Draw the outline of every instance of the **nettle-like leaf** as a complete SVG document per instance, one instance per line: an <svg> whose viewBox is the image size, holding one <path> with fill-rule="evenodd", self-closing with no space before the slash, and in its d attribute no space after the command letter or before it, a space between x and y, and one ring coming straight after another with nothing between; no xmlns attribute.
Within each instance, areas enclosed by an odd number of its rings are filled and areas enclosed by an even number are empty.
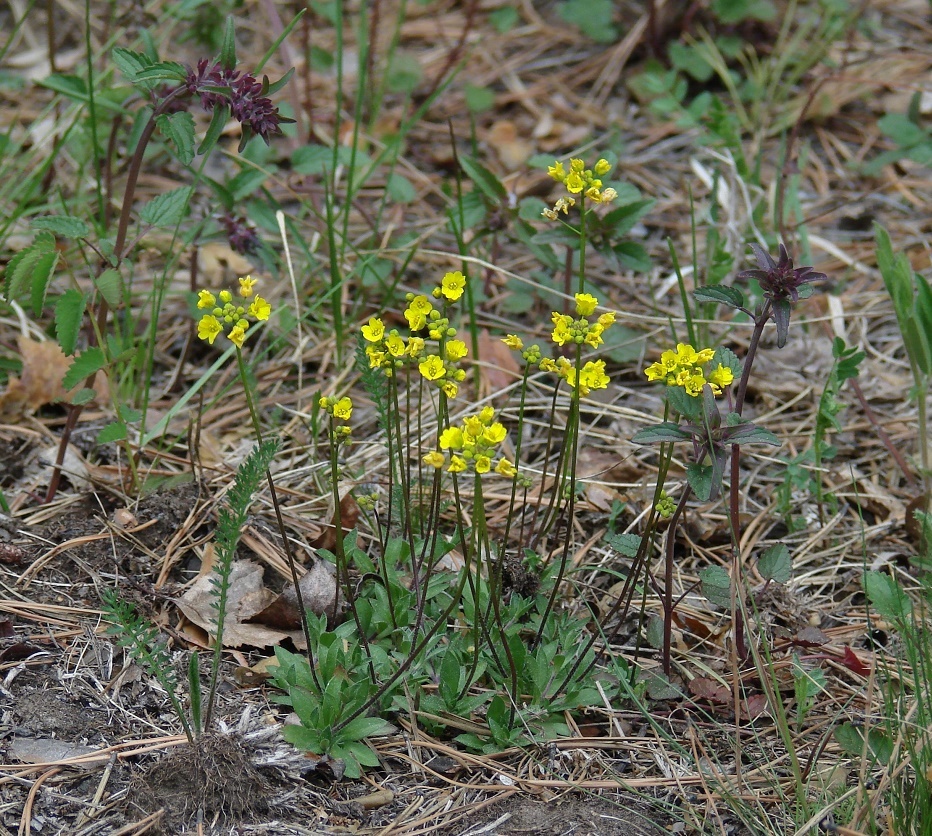
<svg viewBox="0 0 932 836"><path fill-rule="evenodd" d="M684 416L693 423L697 424L701 423L702 417L702 402L700 398L689 395L681 386L668 386L665 393L667 402L672 409L677 413Z"/></svg>
<svg viewBox="0 0 932 836"><path fill-rule="evenodd" d="M714 369L721 365L731 370L734 377L735 381L739 380L743 369L743 365L738 357L728 347L719 347L716 350L712 360L709 365L709 368Z"/></svg>
<svg viewBox="0 0 932 836"><path fill-rule="evenodd" d="M182 220L186 213L193 189L187 186L174 189L157 196L148 202L143 208L140 214L141 221L148 225L158 227L174 227Z"/></svg>
<svg viewBox="0 0 932 836"><path fill-rule="evenodd" d="M621 533L614 535L607 539L608 545L613 549L624 556L630 558L635 558L640 548L642 536L632 533Z"/></svg>
<svg viewBox="0 0 932 836"><path fill-rule="evenodd" d="M115 308L121 303L123 288L123 282L122 277L118 270L114 268L108 268L101 273L94 281L95 286L109 306Z"/></svg>
<svg viewBox="0 0 932 836"><path fill-rule="evenodd" d="M887 620L901 622L910 617L912 610L912 603L903 588L887 573L875 571L865 573L864 579L865 589L871 603L879 614Z"/></svg>
<svg viewBox="0 0 932 836"><path fill-rule="evenodd" d="M120 47L118 47L112 50L111 57L114 63L126 79L131 82L135 82L139 72L148 67L152 66L153 63L148 57L142 53Z"/></svg>
<svg viewBox="0 0 932 836"><path fill-rule="evenodd" d="M31 220L30 225L34 230L46 230L60 237L74 240L86 237L90 234L90 227L83 219L64 215L54 215L52 216L38 217Z"/></svg>
<svg viewBox="0 0 932 836"><path fill-rule="evenodd" d="M193 116L188 111L181 111L170 114L161 114L155 118L160 131L164 137L169 140L174 148L180 162L184 165L189 165L194 158L195 128Z"/></svg>
<svg viewBox="0 0 932 836"><path fill-rule="evenodd" d="M729 307L736 308L744 307L744 297L742 291L736 287L725 285L718 285L716 286L705 286L697 288L693 291L693 295L696 301L701 303L706 302L711 302L723 304Z"/></svg>
<svg viewBox="0 0 932 836"><path fill-rule="evenodd" d="M154 63L137 71L135 82L143 85L160 84L185 81L188 72L182 63L170 61Z"/></svg>
<svg viewBox="0 0 932 836"><path fill-rule="evenodd" d="M731 579L727 571L722 566L714 565L705 568L699 572L702 594L712 603L725 609L731 606Z"/></svg>
<svg viewBox="0 0 932 836"><path fill-rule="evenodd" d="M65 375L62 384L66 391L73 388L106 366L107 361L103 351L98 347L91 347L75 358Z"/></svg>
<svg viewBox="0 0 932 836"><path fill-rule="evenodd" d="M765 580L770 580L780 583L785 583L789 581L792 575L792 562L789 551L786 545L782 543L778 543L767 549L760 557L758 563L758 571Z"/></svg>
<svg viewBox="0 0 932 836"><path fill-rule="evenodd" d="M635 433L631 442L638 444L652 444L683 441L691 438L690 433L682 429L679 424L671 422L663 422L644 428Z"/></svg>
<svg viewBox="0 0 932 836"><path fill-rule="evenodd" d="M74 353L78 335L85 311L87 300L86 295L77 289L70 289L61 296L56 304L55 317L57 341L65 355L70 355Z"/></svg>
<svg viewBox="0 0 932 836"><path fill-rule="evenodd" d="M40 316L49 282L57 264L59 255L56 246L54 234L42 230L31 244L10 258L4 273L3 295L6 299L24 302L29 299L36 317Z"/></svg>

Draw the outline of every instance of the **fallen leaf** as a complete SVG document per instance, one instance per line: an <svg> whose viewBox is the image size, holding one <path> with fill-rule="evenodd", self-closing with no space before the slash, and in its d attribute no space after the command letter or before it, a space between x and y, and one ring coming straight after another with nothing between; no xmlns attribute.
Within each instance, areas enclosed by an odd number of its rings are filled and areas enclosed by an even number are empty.
<svg viewBox="0 0 932 836"><path fill-rule="evenodd" d="M817 628L809 626L802 629L791 639L791 643L804 647L819 647L829 643L830 639L827 635Z"/></svg>
<svg viewBox="0 0 932 836"><path fill-rule="evenodd" d="M72 361L62 351L58 344L50 340L40 342L21 335L17 342L23 365L21 377L10 376L5 393L0 394L0 414L17 417L34 412L43 406L66 398L67 393L62 387L62 380Z"/></svg>
<svg viewBox="0 0 932 836"><path fill-rule="evenodd" d="M713 679L706 677L697 677L689 681L689 691L695 696L701 699L716 703L724 704L732 701L732 694L730 689Z"/></svg>
<svg viewBox="0 0 932 836"><path fill-rule="evenodd" d="M241 255L233 250L228 245L218 242L212 242L202 245L198 250L198 262L206 286L220 286L231 283L236 276L245 276L253 271L253 264Z"/></svg>
<svg viewBox="0 0 932 836"><path fill-rule="evenodd" d="M336 581L330 565L318 559L298 582L304 607L317 615L326 615L332 619L334 612L334 606L337 595ZM293 583L285 587L280 595L259 612L252 615L248 620L250 624L263 625L281 630L294 631L301 629L302 614Z"/></svg>
<svg viewBox="0 0 932 836"><path fill-rule="evenodd" d="M522 138L517 127L512 121L506 119L495 122L490 128L487 135L487 140L496 152L503 165L509 170L513 171L523 167L534 152L534 146Z"/></svg>
<svg viewBox="0 0 932 836"><path fill-rule="evenodd" d="M340 526L344 532L352 530L357 524L360 513L359 507L351 493L347 493L340 499ZM318 537L309 543L314 549L324 549L333 552L336 545L336 513L331 518L331 522Z"/></svg>
<svg viewBox="0 0 932 836"><path fill-rule="evenodd" d="M867 677L870 672L870 667L864 663L852 649L852 647L845 645L844 652L840 663L853 672L861 676Z"/></svg>
<svg viewBox="0 0 932 836"><path fill-rule="evenodd" d="M56 763L100 752L98 748L70 743L55 739L20 737L13 740L8 749L8 755L14 759L24 763L40 764L49 763ZM86 769L101 765L108 757L102 753L100 761L92 762L85 762L74 764L77 768Z"/></svg>

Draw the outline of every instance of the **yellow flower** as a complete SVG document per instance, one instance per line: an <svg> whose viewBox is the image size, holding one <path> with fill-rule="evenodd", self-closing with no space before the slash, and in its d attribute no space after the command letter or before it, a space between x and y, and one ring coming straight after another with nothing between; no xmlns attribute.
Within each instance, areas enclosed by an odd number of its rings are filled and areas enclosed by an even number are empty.
<svg viewBox="0 0 932 836"><path fill-rule="evenodd" d="M251 298L256 281L256 280L249 276L239 278L239 294L244 298Z"/></svg>
<svg viewBox="0 0 932 836"><path fill-rule="evenodd" d="M510 478L513 477L517 474L517 470L513 464L507 459L503 458L498 461L494 471L499 474Z"/></svg>
<svg viewBox="0 0 932 836"><path fill-rule="evenodd" d="M593 169L595 174L600 177L606 174L611 170L612 166L608 161L601 157L596 164Z"/></svg>
<svg viewBox="0 0 932 836"><path fill-rule="evenodd" d="M570 163L570 167L572 172L581 174L585 169L585 164L583 160L579 158L571 158Z"/></svg>
<svg viewBox="0 0 932 836"><path fill-rule="evenodd" d="M454 272L447 272L444 276L441 283L441 293L448 301L457 301L463 293L465 288L465 278L462 272L458 271Z"/></svg>
<svg viewBox="0 0 932 836"><path fill-rule="evenodd" d="M712 387L715 394L720 394L722 390L733 382L734 378L732 370L720 363L717 368L709 373L707 380Z"/></svg>
<svg viewBox="0 0 932 836"><path fill-rule="evenodd" d="M439 386L448 399L454 399L458 393L458 384L452 381L446 380Z"/></svg>
<svg viewBox="0 0 932 836"><path fill-rule="evenodd" d="M615 321L616 316L614 312L608 312L599 316L597 321L600 326L604 329L606 329L612 325Z"/></svg>
<svg viewBox="0 0 932 836"><path fill-rule="evenodd" d="M422 338L413 336L408 338L407 350L408 356L415 358L419 356L423 353L425 346L425 340Z"/></svg>
<svg viewBox="0 0 932 836"><path fill-rule="evenodd" d="M446 343L445 350L447 361L455 362L467 355L467 346L462 340L452 340Z"/></svg>
<svg viewBox="0 0 932 836"><path fill-rule="evenodd" d="M556 213L561 211L565 214L568 214L570 208L575 205L576 202L574 198L570 197L560 197L555 203L553 208Z"/></svg>
<svg viewBox="0 0 932 836"><path fill-rule="evenodd" d="M603 196L601 190L597 186L593 185L586 189L585 194L587 198L596 203L603 203Z"/></svg>
<svg viewBox="0 0 932 836"><path fill-rule="evenodd" d="M555 326L551 336L553 342L558 345L563 346L568 341L572 339L572 335L569 330L569 327L573 321L571 317L567 315L562 315L554 312L552 319Z"/></svg>
<svg viewBox="0 0 932 836"><path fill-rule="evenodd" d="M603 190L601 194L601 203L609 203L615 200L617 196L617 191L613 188L610 187Z"/></svg>
<svg viewBox="0 0 932 836"><path fill-rule="evenodd" d="M473 440L478 439L481 435L484 428L482 420L479 416L469 416L464 420L463 425L466 438Z"/></svg>
<svg viewBox="0 0 932 836"><path fill-rule="evenodd" d="M698 365L704 365L713 359L715 353L714 349L708 348L697 352L695 363Z"/></svg>
<svg viewBox="0 0 932 836"><path fill-rule="evenodd" d="M432 381L437 380L445 376L446 370L442 359L436 355L428 355L419 364L418 368L423 377Z"/></svg>
<svg viewBox="0 0 932 836"><path fill-rule="evenodd" d="M461 457L454 454L451 458L450 463L448 468L448 472L454 473L466 471L467 467L467 462Z"/></svg>
<svg viewBox="0 0 932 836"><path fill-rule="evenodd" d="M230 341L238 348L242 348L246 335L246 331L244 325L249 325L244 320L240 320L236 324L229 332L227 336Z"/></svg>
<svg viewBox="0 0 932 836"><path fill-rule="evenodd" d="M480 412L478 416L482 424L487 426L491 424L492 420L494 419L495 411L492 406L485 406Z"/></svg>
<svg viewBox="0 0 932 836"><path fill-rule="evenodd" d="M574 194L582 193L586 184L581 174L573 170L567 177L565 183L567 190Z"/></svg>
<svg viewBox="0 0 932 836"><path fill-rule="evenodd" d="M481 474L488 473L491 469L491 458L487 455L478 455L475 460L475 472Z"/></svg>
<svg viewBox="0 0 932 836"><path fill-rule="evenodd" d="M591 294L575 293L576 309L577 313L582 316L588 316L593 313L598 304L598 299Z"/></svg>
<svg viewBox="0 0 932 836"><path fill-rule="evenodd" d="M268 320L271 310L270 304L260 296L256 295L248 309L249 314L259 321L263 321Z"/></svg>
<svg viewBox="0 0 932 836"><path fill-rule="evenodd" d="M222 326L216 317L211 314L205 314L198 323L198 337L212 345L217 335L222 332Z"/></svg>
<svg viewBox="0 0 932 836"><path fill-rule="evenodd" d="M495 422L489 427L485 431L482 435L482 439L485 444L492 446L499 444L504 440L507 434L506 428L499 422Z"/></svg>
<svg viewBox="0 0 932 836"><path fill-rule="evenodd" d="M585 337L584 342L594 348L596 348L602 344L603 340L601 336L604 330L602 326L596 323L589 327Z"/></svg>
<svg viewBox="0 0 932 836"><path fill-rule="evenodd" d="M609 379L604 370L605 366L605 360L587 362L582 369L579 376L580 394L588 394L589 390L594 389L605 389L609 383Z"/></svg>
<svg viewBox="0 0 932 836"><path fill-rule="evenodd" d="M216 305L216 300L213 294L210 291L206 290L200 290L198 294L198 301L197 305L198 309L203 309L212 308Z"/></svg>
<svg viewBox="0 0 932 836"><path fill-rule="evenodd" d="M232 303L232 293L227 290L222 290L219 294L219 298L222 303L227 304Z"/></svg>
<svg viewBox="0 0 932 836"><path fill-rule="evenodd" d="M374 343L381 341L384 335L385 328L383 322L378 318L370 318L368 324L362 327L362 334L365 340L369 342Z"/></svg>
<svg viewBox="0 0 932 836"><path fill-rule="evenodd" d="M502 338L502 342L506 344L506 346L513 350L522 350L524 346L523 341L516 335L508 335L504 338Z"/></svg>
<svg viewBox="0 0 932 836"><path fill-rule="evenodd" d="M439 469L442 468L445 462L445 457L440 451L431 451L424 456L422 460L426 465Z"/></svg>
<svg viewBox="0 0 932 836"><path fill-rule="evenodd" d="M439 446L443 449L453 449L457 450L462 448L464 442L462 429L458 427L452 426L445 429L441 434L439 438Z"/></svg>
<svg viewBox="0 0 932 836"><path fill-rule="evenodd" d="M549 208L545 208L541 213L542 217L552 221L557 220L558 216L557 212Z"/></svg>
<svg viewBox="0 0 932 836"><path fill-rule="evenodd" d="M561 183L565 181L566 177L566 172L561 161L555 161L554 165L548 167L548 174L554 179Z"/></svg>
<svg viewBox="0 0 932 836"><path fill-rule="evenodd" d="M351 418L353 406L351 399L348 397L342 397L333 404L333 414L335 418L347 421Z"/></svg>
<svg viewBox="0 0 932 836"><path fill-rule="evenodd" d="M403 357L407 351L407 347L404 340L395 332L393 331L388 337L385 342L385 345L390 355L397 358Z"/></svg>

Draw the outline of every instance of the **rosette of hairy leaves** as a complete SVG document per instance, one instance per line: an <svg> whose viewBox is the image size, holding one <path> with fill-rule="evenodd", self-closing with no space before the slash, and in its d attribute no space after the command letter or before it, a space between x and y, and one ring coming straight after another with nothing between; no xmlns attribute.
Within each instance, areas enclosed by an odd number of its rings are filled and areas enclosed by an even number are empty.
<svg viewBox="0 0 932 836"><path fill-rule="evenodd" d="M138 614L132 604L120 597L116 590L106 589L101 595L104 611L104 618L111 625L106 632L114 637L122 648L152 676L159 682L165 691L189 741L193 743L194 735L178 696L178 683L170 655L158 629L153 623Z"/></svg>

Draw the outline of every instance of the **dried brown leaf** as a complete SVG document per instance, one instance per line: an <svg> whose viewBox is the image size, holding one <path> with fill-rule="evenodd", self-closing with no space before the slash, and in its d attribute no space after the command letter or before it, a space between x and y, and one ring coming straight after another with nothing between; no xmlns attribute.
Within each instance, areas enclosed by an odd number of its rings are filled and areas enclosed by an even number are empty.
<svg viewBox="0 0 932 836"><path fill-rule="evenodd" d="M327 615L332 617L337 593L335 578L328 564L319 560L314 562L299 582L302 600L305 608L318 615ZM300 630L302 614L295 591L294 584L289 584L278 597L261 611L250 617L250 623L288 631Z"/></svg>

